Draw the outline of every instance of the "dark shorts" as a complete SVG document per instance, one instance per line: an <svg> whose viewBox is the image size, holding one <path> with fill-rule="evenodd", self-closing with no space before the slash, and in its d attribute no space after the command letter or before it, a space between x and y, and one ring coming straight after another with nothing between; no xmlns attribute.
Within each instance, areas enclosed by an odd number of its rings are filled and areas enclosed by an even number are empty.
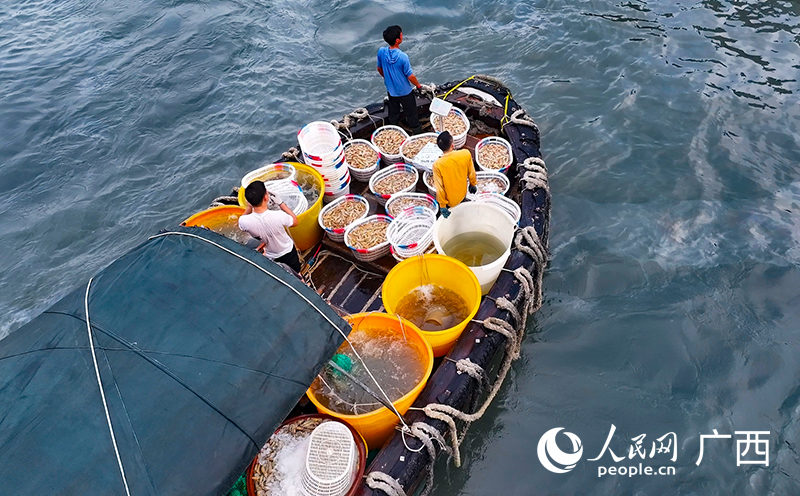
<svg viewBox="0 0 800 496"><path fill-rule="evenodd" d="M293 246L290 252L273 260L276 262L282 263L292 268L295 272L299 273L301 270L301 266L298 253L295 246Z"/></svg>

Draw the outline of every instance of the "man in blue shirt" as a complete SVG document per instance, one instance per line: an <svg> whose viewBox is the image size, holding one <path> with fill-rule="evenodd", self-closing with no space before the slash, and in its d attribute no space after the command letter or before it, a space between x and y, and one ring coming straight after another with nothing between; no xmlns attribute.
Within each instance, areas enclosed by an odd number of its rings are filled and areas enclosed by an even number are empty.
<svg viewBox="0 0 800 496"><path fill-rule="evenodd" d="M413 91L415 86L419 90L421 86L413 72L408 56L400 50L399 45L404 41L401 26L393 25L384 30L383 37L389 46L379 48L377 56L377 70L383 78L389 95L388 108L388 124L397 125L400 119L401 107L407 122L415 135L422 132L417 111L416 99Z"/></svg>

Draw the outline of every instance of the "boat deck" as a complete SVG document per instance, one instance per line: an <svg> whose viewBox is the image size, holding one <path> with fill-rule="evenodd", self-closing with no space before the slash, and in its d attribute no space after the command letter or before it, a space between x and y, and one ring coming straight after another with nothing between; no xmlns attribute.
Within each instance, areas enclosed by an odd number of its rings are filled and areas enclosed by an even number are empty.
<svg viewBox="0 0 800 496"><path fill-rule="evenodd" d="M490 381L501 385L505 376L497 375L497 363L510 349L505 335L482 325L489 318L525 327L518 314L498 306L499 297L512 302L519 313L536 290L541 291L541 274L545 263L530 250L513 249L504 270L489 293L481 302L478 312L446 357L437 360L433 373L411 409L404 416L407 424L423 423L445 436L448 431L448 424L427 416L420 408L433 403L472 413L477 409L475 401L484 389L481 382L457 368L459 362L467 361L485 370ZM477 130L506 138L511 144L515 162L506 172L512 184L506 195L521 207L520 228L536 230L538 252L545 253L549 235L550 195L546 185L546 169L544 175L545 186L522 184L519 174L530 170L527 158L541 158L539 128L530 120L516 119L523 110L501 83L481 81L477 76L458 83L448 83L437 88L444 99L464 110ZM390 270L398 263L391 254L371 262L359 262L344 243L333 242L327 237L303 255L314 263L303 274L307 284L341 315L382 310L382 284ZM366 474L381 474L394 480L405 494L413 494L424 484L428 470L439 451L429 453L418 439L404 437L395 432L382 447L367 469ZM369 116L349 125L347 132L354 138L368 139L376 128L386 124L387 112L383 102L366 106ZM369 215L386 213L365 182L352 181L349 191L367 198L370 206ZM416 98L423 131L430 131L428 98ZM384 492L371 484L368 478L362 480L356 492L358 496L385 496ZM474 94L457 90L463 85L494 97L494 103L478 98ZM474 146L488 134L468 135L465 147L474 155ZM533 286L525 285L521 274L528 274L534 279ZM415 191L428 193L421 177ZM301 400L296 413L310 407ZM281 160L294 153L290 149Z"/></svg>
<svg viewBox="0 0 800 496"><path fill-rule="evenodd" d="M371 262L358 261L353 258L352 250L343 243L333 241L325 235L320 246L316 246L307 252L306 260L320 248L312 267L306 271L306 279L315 290L327 302L342 313L350 314L373 311L382 311L381 290L383 280L388 273L398 262L391 254ZM377 198L370 192L368 183L352 180L351 185L351 193L361 195L369 201L370 207L368 215L385 213L384 207L378 203ZM483 136L467 136L465 148L470 150L474 157L474 147ZM421 175L415 191L426 193L428 192Z"/></svg>

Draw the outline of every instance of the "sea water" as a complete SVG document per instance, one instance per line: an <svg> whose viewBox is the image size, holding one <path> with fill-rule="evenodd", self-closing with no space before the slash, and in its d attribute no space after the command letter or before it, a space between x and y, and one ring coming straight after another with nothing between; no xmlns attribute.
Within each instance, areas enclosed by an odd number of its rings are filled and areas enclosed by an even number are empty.
<svg viewBox="0 0 800 496"><path fill-rule="evenodd" d="M368 328L358 328L353 330L348 338L353 347L357 350L363 362L356 355L346 341L337 352L349 357L353 365L349 373L383 398L380 390L366 370L370 371L392 403L409 392L421 381L425 371L424 355L416 343L406 339L403 334L392 329ZM364 414L383 407L378 401L363 389L341 373L326 365L311 386L315 396L323 405L335 412L343 414Z"/></svg>
<svg viewBox="0 0 800 496"><path fill-rule="evenodd" d="M468 232L457 235L444 244L443 249L446 255L456 259L471 267L476 267L489 264L500 258L506 250L506 246L496 237L484 232Z"/></svg>
<svg viewBox="0 0 800 496"><path fill-rule="evenodd" d="M416 288L402 298L396 307L396 313L411 322L423 331L439 331L453 327L463 321L469 315L469 310L465 301L458 293L448 288L438 285L428 284Z"/></svg>

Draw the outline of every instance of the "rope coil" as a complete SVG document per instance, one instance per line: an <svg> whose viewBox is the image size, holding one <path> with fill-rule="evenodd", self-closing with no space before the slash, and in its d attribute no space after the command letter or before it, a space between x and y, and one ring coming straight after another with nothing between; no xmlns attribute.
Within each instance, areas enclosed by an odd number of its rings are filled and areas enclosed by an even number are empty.
<svg viewBox="0 0 800 496"><path fill-rule="evenodd" d="M304 163L301 157L301 154L298 148L294 147L290 147L288 151L283 152L281 156L281 161L289 161L293 159L297 162Z"/></svg>
<svg viewBox="0 0 800 496"><path fill-rule="evenodd" d="M344 115L341 121L331 120L330 122L342 136L348 139L353 139L352 133L350 132L350 128L359 121L369 118L375 125L375 121L371 116L369 112L364 106L360 108L357 108L348 114Z"/></svg>
<svg viewBox="0 0 800 496"><path fill-rule="evenodd" d="M540 157L529 157L522 162L519 166L523 173L520 179L525 189L530 190L540 188L546 190L549 194L549 188L548 171L545 163Z"/></svg>
<svg viewBox="0 0 800 496"><path fill-rule="evenodd" d="M368 487L374 490L380 490L390 496L405 496L406 494L399 482L389 475L379 471L373 471L367 475L365 481Z"/></svg>

